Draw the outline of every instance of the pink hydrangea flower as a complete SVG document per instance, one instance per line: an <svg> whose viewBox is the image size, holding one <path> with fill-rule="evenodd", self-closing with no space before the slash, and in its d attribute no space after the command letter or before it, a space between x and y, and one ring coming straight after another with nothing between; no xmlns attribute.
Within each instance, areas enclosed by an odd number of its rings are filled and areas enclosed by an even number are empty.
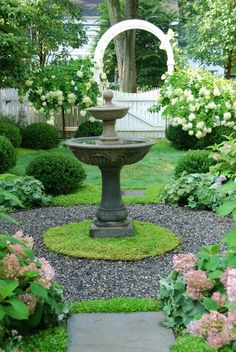
<svg viewBox="0 0 236 352"><path fill-rule="evenodd" d="M185 253L187 254L180 254L174 255L173 260L174 269L179 272L185 273L194 268L196 264L196 259L194 255L190 253Z"/></svg>
<svg viewBox="0 0 236 352"><path fill-rule="evenodd" d="M36 296L30 293L25 293L18 296L18 298L28 306L30 315L32 315L34 312L36 307L39 300Z"/></svg>
<svg viewBox="0 0 236 352"><path fill-rule="evenodd" d="M3 275L5 278L12 279L19 277L20 265L17 255L13 253L11 254L7 253L9 254L6 254L2 261L3 267Z"/></svg>
<svg viewBox="0 0 236 352"><path fill-rule="evenodd" d="M53 268L45 258L39 258L38 261L41 265L41 268L39 269L40 275L39 282L41 282L46 288L50 288L51 284L55 277L55 272Z"/></svg>
<svg viewBox="0 0 236 352"><path fill-rule="evenodd" d="M9 244L8 247L10 250L18 256L23 256L24 254L24 252L22 246L19 244Z"/></svg>
<svg viewBox="0 0 236 352"><path fill-rule="evenodd" d="M226 302L227 297L225 296L227 295L222 295L222 294L218 292L214 292L211 298L217 303L219 308L222 308Z"/></svg>
<svg viewBox="0 0 236 352"><path fill-rule="evenodd" d="M230 343L233 338L231 325L230 325L227 317L223 314L214 311L203 315L200 320L194 321L189 324L188 331L193 335L204 336L210 345L215 348L219 348L226 345Z"/></svg>
<svg viewBox="0 0 236 352"><path fill-rule="evenodd" d="M22 241L25 245L26 246L32 249L33 247L34 241L33 237L26 235L25 236L22 230L19 231L18 231L11 237L13 237L19 240L20 241Z"/></svg>
<svg viewBox="0 0 236 352"><path fill-rule="evenodd" d="M228 273L231 268L227 268L225 272L221 275L220 280L225 287L227 287L227 285Z"/></svg>
<svg viewBox="0 0 236 352"><path fill-rule="evenodd" d="M22 266L20 269L20 276L23 277L25 275L26 271L34 271L39 272L39 270L36 265L35 263L30 263L30 264Z"/></svg>
<svg viewBox="0 0 236 352"><path fill-rule="evenodd" d="M213 282L209 279L204 271L200 270L191 270L187 273L184 273L184 278L186 282L187 286L187 293L190 298L194 300L199 300L203 298L205 293L210 289L213 287Z"/></svg>
<svg viewBox="0 0 236 352"><path fill-rule="evenodd" d="M227 273L226 289L228 298L230 302L236 304L236 269L229 269Z"/></svg>

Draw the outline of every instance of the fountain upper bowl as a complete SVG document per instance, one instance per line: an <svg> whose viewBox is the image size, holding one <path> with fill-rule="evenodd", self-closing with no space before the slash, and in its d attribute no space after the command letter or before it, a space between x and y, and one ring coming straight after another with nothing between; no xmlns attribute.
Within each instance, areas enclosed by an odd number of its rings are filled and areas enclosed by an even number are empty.
<svg viewBox="0 0 236 352"><path fill-rule="evenodd" d="M96 107L87 108L86 110L90 112L92 116L96 119L106 121L116 120L122 118L128 113L129 107L119 106L112 104L108 104L110 105L107 105L99 107L96 106Z"/></svg>
<svg viewBox="0 0 236 352"><path fill-rule="evenodd" d="M73 152L76 157L82 162L88 164L95 165L101 167L118 167L135 163L143 158L147 154L151 147L155 142L151 140L143 138L139 138L123 137L120 138L120 144L102 144L98 137L84 137L80 138L74 138L67 141L66 144Z"/></svg>

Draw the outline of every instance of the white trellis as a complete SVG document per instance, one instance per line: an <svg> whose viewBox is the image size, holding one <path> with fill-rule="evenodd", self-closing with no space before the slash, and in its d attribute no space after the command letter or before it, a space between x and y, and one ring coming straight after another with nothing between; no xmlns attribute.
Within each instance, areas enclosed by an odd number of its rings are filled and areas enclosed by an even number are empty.
<svg viewBox="0 0 236 352"><path fill-rule="evenodd" d="M165 132L166 123L162 118L160 113L149 113L148 108L155 104L159 93L159 88L151 91L143 93L132 93L114 92L114 97L113 101L130 107L128 114L122 119L117 121L117 130L123 134L133 134L154 137L163 137ZM94 76L97 82L100 83L100 75L99 73L100 69L103 65L103 59L105 51L110 42L119 34L125 31L133 29L139 29L147 31L156 36L161 42L161 48L167 52L167 70L170 75L174 69L174 57L172 48L168 36L156 26L146 21L133 19L134 20L128 20L117 23L106 31L99 41L95 50L94 59L96 64L94 72Z"/></svg>

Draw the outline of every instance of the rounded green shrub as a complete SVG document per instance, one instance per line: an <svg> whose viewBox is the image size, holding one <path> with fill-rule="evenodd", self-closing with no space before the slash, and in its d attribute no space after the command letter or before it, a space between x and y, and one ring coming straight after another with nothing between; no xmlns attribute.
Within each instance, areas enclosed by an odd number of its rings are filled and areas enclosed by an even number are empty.
<svg viewBox="0 0 236 352"><path fill-rule="evenodd" d="M57 131L54 127L46 123L45 123L37 122L39 123L34 123L26 127L22 132L22 146L26 148L33 149L49 149L54 147L58 145L59 141L59 139Z"/></svg>
<svg viewBox="0 0 236 352"><path fill-rule="evenodd" d="M205 148L209 146L211 146L215 144L219 144L227 140L227 136L229 136L233 133L236 137L236 131L232 128L225 126L221 126L219 127L215 127L213 128L211 133L206 135L203 139L198 141L199 148Z"/></svg>
<svg viewBox="0 0 236 352"><path fill-rule="evenodd" d="M0 136L4 136L8 138L11 142L14 147L20 147L21 141L21 136L19 128L12 124L3 122L0 121Z"/></svg>
<svg viewBox="0 0 236 352"><path fill-rule="evenodd" d="M178 177L182 174L181 173L185 171L188 174L201 173L205 173L209 172L209 168L214 164L214 160L210 157L209 159L210 151L204 150L193 150L195 151L190 151L188 152L178 160L175 170L175 176Z"/></svg>
<svg viewBox="0 0 236 352"><path fill-rule="evenodd" d="M52 194L67 194L75 191L81 186L82 182L86 177L86 174L80 162L76 158L71 155L66 155L59 152L55 152L40 156L34 159L28 166L26 171L27 175L32 176L42 182L47 193Z"/></svg>
<svg viewBox="0 0 236 352"><path fill-rule="evenodd" d="M102 122L98 121L90 122L92 121L86 121L81 124L77 130L74 137L84 137L97 136L101 135L103 130L103 126Z"/></svg>
<svg viewBox="0 0 236 352"><path fill-rule="evenodd" d="M166 130L166 138L170 141L174 148L180 150L197 149L198 147L198 141L196 137L194 136L190 136L187 132L182 130L182 126L175 126L169 125Z"/></svg>
<svg viewBox="0 0 236 352"><path fill-rule="evenodd" d="M3 136L0 136L0 173L6 172L7 171L16 165L16 153L14 148L12 144L9 139Z"/></svg>

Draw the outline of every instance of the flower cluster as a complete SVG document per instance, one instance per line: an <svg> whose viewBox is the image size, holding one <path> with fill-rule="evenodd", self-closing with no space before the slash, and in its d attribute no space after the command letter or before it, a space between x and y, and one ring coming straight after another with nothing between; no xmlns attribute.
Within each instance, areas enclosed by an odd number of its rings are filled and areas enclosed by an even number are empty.
<svg viewBox="0 0 236 352"><path fill-rule="evenodd" d="M188 328L189 333L193 335L198 335L206 337L207 342L214 348L219 348L230 343L230 342L236 338L236 332L232 323L232 319L228 319L228 317L221 313L212 311L208 314L204 314L200 320L196 320L191 322Z"/></svg>
<svg viewBox="0 0 236 352"><path fill-rule="evenodd" d="M162 109L162 116L168 119L173 126L181 126L184 131L187 131L190 136L195 136L200 139L211 133L213 127L222 126L228 126L236 131L236 90L233 83L225 79L202 70L189 67L184 69L179 69L171 75L165 74L165 81L161 89L158 99L157 105L153 107L152 111L158 111Z"/></svg>
<svg viewBox="0 0 236 352"><path fill-rule="evenodd" d="M206 295L207 291L211 289L214 285L212 281L207 276L205 272L201 270L191 270L186 273L184 273L184 278L187 285L187 295L193 300L200 300Z"/></svg>
<svg viewBox="0 0 236 352"><path fill-rule="evenodd" d="M68 63L61 62L48 65L43 69L34 73L30 79L26 80L24 92L27 96L31 104L33 104L34 108L44 114L53 121L55 113L59 113L63 109L68 112L73 106L78 106L81 111L81 115L85 115L85 108L89 107L96 104L97 97L99 94L99 88L93 76L94 67L90 59L81 59L79 60L73 60ZM106 74L101 71L100 75L102 82L106 82Z"/></svg>
<svg viewBox="0 0 236 352"><path fill-rule="evenodd" d="M174 269L178 272L186 273L190 270L194 268L196 264L196 260L195 256L191 253L188 253L184 254L180 254L174 255L173 259L173 263Z"/></svg>

